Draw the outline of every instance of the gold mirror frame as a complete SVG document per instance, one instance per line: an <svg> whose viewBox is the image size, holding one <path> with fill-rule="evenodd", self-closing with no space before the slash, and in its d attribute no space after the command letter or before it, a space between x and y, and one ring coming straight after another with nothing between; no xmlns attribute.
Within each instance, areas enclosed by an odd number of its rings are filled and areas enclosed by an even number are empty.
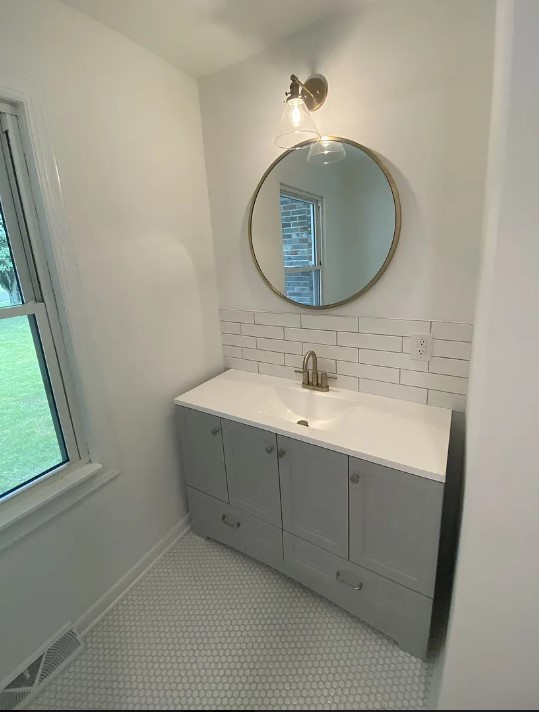
<svg viewBox="0 0 539 712"><path fill-rule="evenodd" d="M395 227L392 242L386 258L378 271L370 281L360 290L344 300L325 305L314 306L301 304L289 298L276 289L266 277L256 257L253 244L252 223L255 204L259 193L264 182L275 166L296 149L304 147L317 142L317 139L305 141L286 151L273 161L263 175L256 188L251 201L248 222L248 236L251 255L259 274L272 291L285 301L298 307L313 310L323 310L337 307L345 304L359 297L372 287L383 275L392 259L399 240L401 225L401 206L398 191L394 179L380 157L365 146L349 139L335 136L323 137L326 139L350 145L366 153L378 166L384 174L392 192L395 211Z"/></svg>

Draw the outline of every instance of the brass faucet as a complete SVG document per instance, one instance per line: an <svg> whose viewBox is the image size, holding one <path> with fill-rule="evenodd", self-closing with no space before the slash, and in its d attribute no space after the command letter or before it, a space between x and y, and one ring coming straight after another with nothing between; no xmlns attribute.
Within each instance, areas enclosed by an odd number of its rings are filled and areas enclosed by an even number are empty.
<svg viewBox="0 0 539 712"><path fill-rule="evenodd" d="M328 379L336 379L335 375L328 374L325 372L318 373L318 361L317 356L314 350L309 350L304 356L302 369L296 369L295 372L302 374L302 387L308 389L326 392L329 391ZM309 372L309 359L312 359L312 364L311 375Z"/></svg>

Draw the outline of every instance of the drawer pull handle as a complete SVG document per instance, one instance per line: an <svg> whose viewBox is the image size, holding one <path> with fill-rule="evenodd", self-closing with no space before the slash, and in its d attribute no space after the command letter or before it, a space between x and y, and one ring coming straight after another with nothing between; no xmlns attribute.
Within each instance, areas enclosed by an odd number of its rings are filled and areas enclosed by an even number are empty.
<svg viewBox="0 0 539 712"><path fill-rule="evenodd" d="M336 579L338 582L348 586L352 588L357 591L359 591L363 588L363 584L360 582L356 583L352 583L348 581L344 578L343 577L340 571L336 571Z"/></svg>
<svg viewBox="0 0 539 712"><path fill-rule="evenodd" d="M274 446L269 445L267 446L266 446L265 450L267 454L271 454L273 452L274 448Z"/></svg>
<svg viewBox="0 0 539 712"><path fill-rule="evenodd" d="M358 472L354 472L350 477L350 481L354 484L358 484L360 476Z"/></svg>
<svg viewBox="0 0 539 712"><path fill-rule="evenodd" d="M239 528L241 523L238 521L228 521L227 516L226 514L223 514L221 518L222 522L226 525L235 529Z"/></svg>
<svg viewBox="0 0 539 712"><path fill-rule="evenodd" d="M215 427L211 429L211 433L212 435L216 435L220 432L220 428L219 427Z"/></svg>
<svg viewBox="0 0 539 712"><path fill-rule="evenodd" d="M286 449L279 449L278 453L278 457L280 458L284 457L286 451L284 450Z"/></svg>

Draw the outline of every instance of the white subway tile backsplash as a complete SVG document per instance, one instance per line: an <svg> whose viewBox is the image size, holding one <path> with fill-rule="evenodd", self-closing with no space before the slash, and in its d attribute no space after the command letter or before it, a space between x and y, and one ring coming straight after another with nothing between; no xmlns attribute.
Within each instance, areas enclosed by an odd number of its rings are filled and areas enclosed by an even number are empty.
<svg viewBox="0 0 539 712"><path fill-rule="evenodd" d="M470 363L468 361L451 358L433 357L428 364L430 372L440 374L457 376L467 378L469 374Z"/></svg>
<svg viewBox="0 0 539 712"><path fill-rule="evenodd" d="M336 331L331 331L299 328L285 328L285 339L289 340L293 340L313 343L314 342L321 344L336 345Z"/></svg>
<svg viewBox="0 0 539 712"><path fill-rule="evenodd" d="M398 352L402 352L402 337L383 335L378 335L358 333L342 332L337 332L337 345L350 346L367 349Z"/></svg>
<svg viewBox="0 0 539 712"><path fill-rule="evenodd" d="M428 371L428 362L424 361L417 361L412 359L410 355L405 353L391 352L364 349L360 349L359 358L360 363L398 368L403 368L411 370L424 371Z"/></svg>
<svg viewBox="0 0 539 712"><path fill-rule="evenodd" d="M347 331L358 332L358 317L322 315L302 314L301 317L301 326L304 328Z"/></svg>
<svg viewBox="0 0 539 712"><path fill-rule="evenodd" d="M359 331L373 334L403 336L408 336L418 333L430 333L431 327L431 321L426 321L374 318L367 318L361 317L359 321Z"/></svg>
<svg viewBox="0 0 539 712"><path fill-rule="evenodd" d="M241 334L241 323L229 322L221 321L220 325L222 334L223 333Z"/></svg>
<svg viewBox="0 0 539 712"><path fill-rule="evenodd" d="M223 344L222 350L224 356L235 357L242 358L242 351L241 347L228 345Z"/></svg>
<svg viewBox="0 0 539 712"><path fill-rule="evenodd" d="M330 389L333 387L344 388L342 389L357 391L359 390L359 378L343 375L337 375L337 379L333 379L329 380Z"/></svg>
<svg viewBox="0 0 539 712"><path fill-rule="evenodd" d="M222 341L223 345L240 346L240 347L255 348L256 346L256 338L247 336L232 334L222 334Z"/></svg>
<svg viewBox="0 0 539 712"><path fill-rule="evenodd" d="M467 342L433 339L433 346L432 355L436 356L460 359L470 360L471 354L471 343Z"/></svg>
<svg viewBox="0 0 539 712"><path fill-rule="evenodd" d="M468 383L467 379L453 376L442 375L431 373L425 373L405 370L401 370L401 374L400 383L406 385L422 387L441 391L465 395L467 392L467 387Z"/></svg>
<svg viewBox="0 0 539 712"><path fill-rule="evenodd" d="M274 313L266 312L255 312L255 323L263 325L268 325L288 327L301 327L301 319L299 314Z"/></svg>
<svg viewBox="0 0 539 712"><path fill-rule="evenodd" d="M221 309L219 311L221 320L225 321L247 323L254 323L254 311L241 310Z"/></svg>
<svg viewBox="0 0 539 712"><path fill-rule="evenodd" d="M338 375L330 381L330 386L362 391L367 393L459 410L465 410L473 329L471 324L434 321L341 316L317 314L298 314L230 309L220 309L223 352L226 367L283 377L301 382L301 375L293 371L302 367L304 354L311 349L317 353L319 370ZM433 353L430 361L418 361L411 358L412 343L411 334L431 333L433 337Z"/></svg>
<svg viewBox="0 0 539 712"><path fill-rule="evenodd" d="M452 393L448 393L434 390L429 390L427 403L430 405L446 408L459 411L465 411L466 405L466 396Z"/></svg>
<svg viewBox="0 0 539 712"><path fill-rule="evenodd" d="M370 365L358 363L353 363L337 361L337 373L340 374L375 380L399 383L399 370L395 368L389 368L381 366Z"/></svg>
<svg viewBox="0 0 539 712"><path fill-rule="evenodd" d="M268 325L246 324L241 324L241 333L247 335L258 337L276 339L284 339L284 331L282 327Z"/></svg>
<svg viewBox="0 0 539 712"><path fill-rule="evenodd" d="M466 342L471 342L473 333L473 327L471 324L463 323L433 322L432 334L434 338Z"/></svg>
<svg viewBox="0 0 539 712"><path fill-rule="evenodd" d="M259 349L289 353L302 354L302 346L301 342L297 342L273 339L258 338L256 347Z"/></svg>
<svg viewBox="0 0 539 712"><path fill-rule="evenodd" d="M254 361L284 365L284 354L280 352L266 351L257 349L243 348L243 358Z"/></svg>
<svg viewBox="0 0 539 712"><path fill-rule="evenodd" d="M329 373L336 373L336 361L332 359L320 358L319 356L318 361L318 371L325 371ZM289 354L285 354L285 365L291 366L295 368L302 368L303 362L303 355Z"/></svg>
<svg viewBox="0 0 539 712"><path fill-rule="evenodd" d="M296 374L293 368L287 366L264 363L260 362L259 365L259 373L274 376L296 380L300 377Z"/></svg>
<svg viewBox="0 0 539 712"><path fill-rule="evenodd" d="M310 343L303 343L303 354L310 350L314 350L316 354L325 358L347 361L358 362L358 349L338 346ZM294 342L285 342L289 344Z"/></svg>
<svg viewBox="0 0 539 712"><path fill-rule="evenodd" d="M232 369L236 369L253 372L258 372L258 363L254 361L250 361L238 358L229 357L225 357L224 362L226 368Z"/></svg>
<svg viewBox="0 0 539 712"><path fill-rule="evenodd" d="M360 379L359 388L360 392L363 392L386 397L426 404L427 400L427 390L425 389L378 381L364 379Z"/></svg>

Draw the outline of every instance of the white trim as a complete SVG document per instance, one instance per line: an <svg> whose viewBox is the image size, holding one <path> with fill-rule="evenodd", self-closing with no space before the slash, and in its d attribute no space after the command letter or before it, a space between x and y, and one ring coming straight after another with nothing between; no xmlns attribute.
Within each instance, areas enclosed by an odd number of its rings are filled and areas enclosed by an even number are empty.
<svg viewBox="0 0 539 712"><path fill-rule="evenodd" d="M110 609L124 597L128 592L159 560L177 541L187 533L191 527L191 518L189 512L122 577L114 584L77 620L75 627L85 636Z"/></svg>
<svg viewBox="0 0 539 712"><path fill-rule="evenodd" d="M0 534L0 552L13 544L109 482L120 473L115 470L105 470L101 464L85 464L75 470L56 473L42 482L32 483L23 491L17 491L3 501L1 505Z"/></svg>
<svg viewBox="0 0 539 712"><path fill-rule="evenodd" d="M39 222L61 323L67 354L82 415L84 434L92 460L117 464L119 460L119 450L108 398L99 367L95 360L96 351L85 307L77 263L63 198L61 183L48 124L45 96L38 84L30 80L0 71L0 99L14 104L17 111L24 150L32 157L28 162L31 186L35 199Z"/></svg>

